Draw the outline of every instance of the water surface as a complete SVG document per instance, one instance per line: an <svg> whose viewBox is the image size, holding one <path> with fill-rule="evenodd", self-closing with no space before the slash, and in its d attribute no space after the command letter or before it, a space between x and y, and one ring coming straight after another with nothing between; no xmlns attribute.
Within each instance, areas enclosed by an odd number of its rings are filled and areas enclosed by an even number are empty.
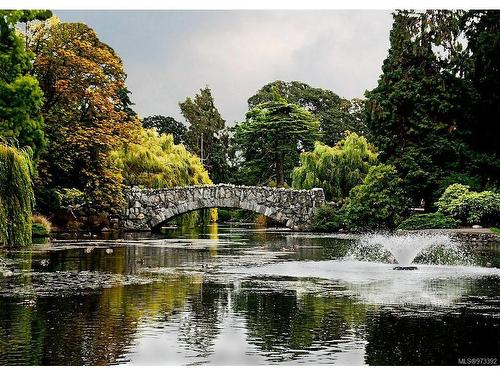
<svg viewBox="0 0 500 375"><path fill-rule="evenodd" d="M346 364L350 365L455 364L478 358L494 363L500 358L500 247L496 244L458 244L448 257L445 249L416 257L418 271L394 271L390 254L379 254L372 260L374 252L363 247L364 239L356 236L295 233L285 230L210 226L197 230L169 230L160 236L142 233L107 240L96 238L65 239L27 249L0 253L14 275L0 278L0 364L5 365L209 364L228 365L285 364Z"/></svg>

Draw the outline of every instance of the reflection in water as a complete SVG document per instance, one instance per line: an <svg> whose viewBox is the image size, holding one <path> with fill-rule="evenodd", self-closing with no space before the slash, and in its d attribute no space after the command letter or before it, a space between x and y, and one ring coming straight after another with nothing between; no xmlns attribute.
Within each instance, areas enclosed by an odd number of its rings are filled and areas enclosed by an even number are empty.
<svg viewBox="0 0 500 375"><path fill-rule="evenodd" d="M404 315L389 311L390 312L381 312L370 317L367 324L368 330L366 352L366 362L371 365L406 365L410 364L433 365L460 365L459 359L481 358L498 360L500 353L500 330L498 322L498 316L476 314L465 311L458 311L453 314L436 315L430 314L417 314Z"/></svg>
<svg viewBox="0 0 500 375"><path fill-rule="evenodd" d="M274 363L299 364L456 364L459 358L500 357L500 293L499 270L495 268L420 265L418 271L408 273L393 271L390 264L353 261L350 252L360 244L357 238L293 233L287 231L224 227L212 225L197 231L172 230L159 235L127 234L126 241L90 239L57 242L34 247L34 251L4 252L8 266L14 268L14 276L0 279L0 364L96 365L118 363L163 364L257 364ZM499 265L500 251L497 245L467 248L477 265ZM113 248L112 254L105 253L107 248Z"/></svg>

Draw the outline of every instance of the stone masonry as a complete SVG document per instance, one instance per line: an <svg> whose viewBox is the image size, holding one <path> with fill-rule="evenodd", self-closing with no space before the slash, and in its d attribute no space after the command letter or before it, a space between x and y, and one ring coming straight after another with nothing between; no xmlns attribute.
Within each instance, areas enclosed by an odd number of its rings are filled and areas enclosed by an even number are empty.
<svg viewBox="0 0 500 375"><path fill-rule="evenodd" d="M323 189L302 190L278 188L218 184L218 185L193 186L159 189L140 189L135 187L124 191L126 202L121 223L124 230L154 230L170 219L180 214L199 209L217 207L245 209L262 214L284 224L294 230L308 230L314 211L325 202Z"/></svg>

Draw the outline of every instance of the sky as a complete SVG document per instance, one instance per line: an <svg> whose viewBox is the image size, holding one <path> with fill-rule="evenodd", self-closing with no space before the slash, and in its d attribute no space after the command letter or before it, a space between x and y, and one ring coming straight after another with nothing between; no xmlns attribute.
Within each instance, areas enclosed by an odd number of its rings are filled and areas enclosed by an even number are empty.
<svg viewBox="0 0 500 375"><path fill-rule="evenodd" d="M54 11L54 15L66 22L84 22L95 30L101 40L111 46L122 59L127 76L127 83L138 116L160 115L171 116L185 123L177 103L193 96L202 88L208 85L211 89L217 107L229 126L243 119L248 108L246 100L264 85L275 80L299 80L312 86L328 89L345 98L363 97L365 90L375 88L389 45L389 34L392 22L390 11L376 10L331 10L309 11L304 10L220 11L212 10L200 11L163 10L159 11Z"/></svg>

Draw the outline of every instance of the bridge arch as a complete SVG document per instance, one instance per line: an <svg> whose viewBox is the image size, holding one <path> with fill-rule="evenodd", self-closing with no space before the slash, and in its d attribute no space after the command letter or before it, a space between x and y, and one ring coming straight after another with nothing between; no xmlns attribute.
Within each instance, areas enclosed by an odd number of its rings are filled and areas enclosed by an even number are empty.
<svg viewBox="0 0 500 375"><path fill-rule="evenodd" d="M264 215L284 224L288 227L295 230L305 230L309 228L311 219L316 209L325 202L323 189L302 190L292 189L219 184L211 185L179 187L167 189L144 189L134 188L125 190L125 197L126 203L123 211L122 226L124 230L152 230L176 216L188 212L201 209L214 207L244 209Z"/></svg>

